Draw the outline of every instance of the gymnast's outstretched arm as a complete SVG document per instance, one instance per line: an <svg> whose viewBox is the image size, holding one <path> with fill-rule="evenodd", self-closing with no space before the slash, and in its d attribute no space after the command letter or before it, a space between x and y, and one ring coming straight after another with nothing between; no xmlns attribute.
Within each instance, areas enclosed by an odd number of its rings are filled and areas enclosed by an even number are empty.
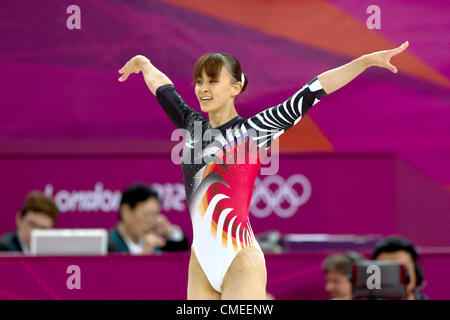
<svg viewBox="0 0 450 320"><path fill-rule="evenodd" d="M148 87L153 94L156 95L156 90L161 86L167 84L173 84L171 80L163 73L151 64L150 60L144 56L138 55L128 61L119 71L122 75L118 80L121 82L125 81L131 73L137 73L142 72L145 81Z"/></svg>
<svg viewBox="0 0 450 320"><path fill-rule="evenodd" d="M377 66L386 68L396 73L398 69L389 62L391 58L405 50L410 45L406 42L399 47L391 50L380 51L365 55L350 62L342 66L325 72L317 76L283 103L260 112L254 116L248 119L248 127L265 134L256 138L259 147L266 148L271 144L271 141L275 139L284 132L298 123L306 114L310 108L320 101L321 98L339 89L347 84L370 66Z"/></svg>
<svg viewBox="0 0 450 320"><path fill-rule="evenodd" d="M394 49L381 51L376 52L364 55L340 67L326 71L318 76L318 78L325 92L329 94L341 88L351 81L368 68L372 66L376 66L386 68L390 70L394 73L397 73L397 68L390 63L390 59L404 51L409 45L408 40L400 46Z"/></svg>
<svg viewBox="0 0 450 320"><path fill-rule="evenodd" d="M185 128L188 122L194 117L202 121L205 117L197 111L189 107L178 93L175 88L171 80L163 73L151 64L150 60L144 56L138 55L128 61L119 71L122 75L118 80L121 82L125 81L131 73L137 73L142 72L146 84L150 90L156 97L160 105L161 105L168 116L177 128Z"/></svg>

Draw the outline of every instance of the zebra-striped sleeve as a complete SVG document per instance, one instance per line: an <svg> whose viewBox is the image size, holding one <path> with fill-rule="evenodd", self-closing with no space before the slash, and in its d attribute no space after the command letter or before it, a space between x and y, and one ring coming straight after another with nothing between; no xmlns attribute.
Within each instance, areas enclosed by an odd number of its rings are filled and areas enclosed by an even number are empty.
<svg viewBox="0 0 450 320"><path fill-rule="evenodd" d="M298 123L311 107L315 105L326 93L323 88L317 77L315 77L292 96L281 104L267 109L255 115L247 120L247 128L255 130L257 135L254 139L257 143L259 147L265 149L269 147L272 140L274 140L287 130Z"/></svg>

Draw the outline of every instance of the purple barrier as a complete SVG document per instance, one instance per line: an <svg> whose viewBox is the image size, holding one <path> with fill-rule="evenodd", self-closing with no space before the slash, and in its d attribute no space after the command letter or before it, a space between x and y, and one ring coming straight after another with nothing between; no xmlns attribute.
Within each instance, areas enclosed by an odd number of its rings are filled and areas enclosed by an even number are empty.
<svg viewBox="0 0 450 320"><path fill-rule="evenodd" d="M0 299L186 299L187 276L189 253L174 253L157 256L139 256L117 255L82 257L31 257L7 255L0 255ZM266 254L266 263L268 271L267 291L280 300L289 299L328 299L324 287L325 276L321 270L321 264L328 253L316 253ZM424 267L426 276L426 286L423 292L431 299L450 299L448 291L450 280L446 275L450 267L450 251L440 253L423 253L421 261ZM80 271L80 289L69 289L67 283L73 272L67 269L71 266L78 266Z"/></svg>
<svg viewBox="0 0 450 320"><path fill-rule="evenodd" d="M417 245L428 246L450 246L450 235L446 229L450 222L450 193L432 180L392 154L380 153L315 153L311 154L281 154L278 174L270 176L258 176L255 186L250 220L255 233L276 229L283 233L367 234L389 235L395 233L404 235ZM129 184L136 181L151 183L162 195L162 209L171 221L180 224L192 241L192 228L186 204L181 169L172 163L168 155L147 154L102 155L60 155L0 156L0 174L7 182L0 187L3 209L0 213L0 233L15 230L14 217L28 192L33 189L42 190L53 197L62 213L56 227L67 228L109 228L117 222L117 213L121 192Z"/></svg>

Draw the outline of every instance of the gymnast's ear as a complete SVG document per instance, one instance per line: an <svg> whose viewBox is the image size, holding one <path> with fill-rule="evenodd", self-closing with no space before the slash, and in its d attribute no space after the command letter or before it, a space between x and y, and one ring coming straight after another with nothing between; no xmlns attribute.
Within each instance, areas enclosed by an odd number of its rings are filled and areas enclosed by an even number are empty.
<svg viewBox="0 0 450 320"><path fill-rule="evenodd" d="M232 97L236 97L242 90L242 86L243 87L241 82L236 82L232 84L233 89L232 92Z"/></svg>

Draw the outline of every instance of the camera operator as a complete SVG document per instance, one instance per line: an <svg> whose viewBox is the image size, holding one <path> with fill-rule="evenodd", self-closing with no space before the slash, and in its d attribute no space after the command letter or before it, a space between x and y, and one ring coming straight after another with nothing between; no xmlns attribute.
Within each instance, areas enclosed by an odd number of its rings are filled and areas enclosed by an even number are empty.
<svg viewBox="0 0 450 320"><path fill-rule="evenodd" d="M379 241L377 244L372 256L373 260L379 261L396 262L405 265L409 275L409 281L406 288L406 300L426 300L427 298L421 291L424 281L424 276L422 268L418 264L419 255L410 241L398 236L390 236Z"/></svg>

